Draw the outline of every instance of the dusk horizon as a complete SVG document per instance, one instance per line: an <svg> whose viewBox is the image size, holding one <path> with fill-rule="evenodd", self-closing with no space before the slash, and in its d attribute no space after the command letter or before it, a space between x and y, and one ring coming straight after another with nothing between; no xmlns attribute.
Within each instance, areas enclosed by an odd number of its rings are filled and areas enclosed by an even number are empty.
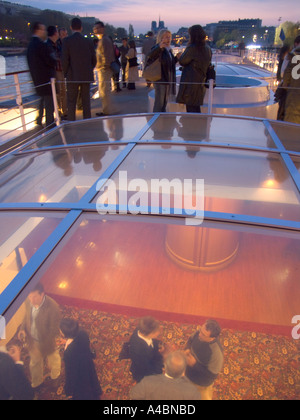
<svg viewBox="0 0 300 420"><path fill-rule="evenodd" d="M188 27L194 24L198 24L205 25L211 23L216 23L221 20L256 19L262 19L262 26L278 26L280 22L290 21L295 22L300 20L295 20L294 13L296 4L295 0L288 0L283 3L278 0L267 0L263 2L256 0L247 3L236 0L213 0L208 4L203 1L190 0L186 0L183 6L181 1L175 0L162 2L157 0L147 1L126 0L121 1L117 0L113 2L88 0L84 2L80 0L54 0L51 2L41 2L37 0L10 1L10 2L35 7L42 10L47 9L55 10L74 15L93 17L113 26L128 28L129 24L132 25L136 34L145 33L151 29L151 22L161 19L172 32L176 32L181 27Z"/></svg>

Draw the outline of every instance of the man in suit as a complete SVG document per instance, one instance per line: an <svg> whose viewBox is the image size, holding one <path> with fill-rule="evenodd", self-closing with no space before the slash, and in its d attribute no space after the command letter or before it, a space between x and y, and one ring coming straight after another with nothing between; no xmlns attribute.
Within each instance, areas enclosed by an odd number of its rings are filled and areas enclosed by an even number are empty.
<svg viewBox="0 0 300 420"><path fill-rule="evenodd" d="M26 303L26 309L24 319L20 327L18 335L19 340L26 342L30 357L30 367L32 386L36 391L41 386L44 380L44 359L47 358L48 365L50 369L50 378L54 381L60 376L61 370L61 358L56 343L56 339L60 336L59 327L61 318L59 306L53 299L46 295L42 285L38 283L29 294Z"/></svg>
<svg viewBox="0 0 300 420"><path fill-rule="evenodd" d="M46 124L47 128L52 128L54 125L54 107L50 82L51 78L55 78L55 73L56 61L49 48L45 42L47 37L46 26L39 22L35 22L32 27L32 37L27 50L27 60L32 79L38 96L40 95L39 114L35 122L42 127L42 122L44 110L45 108L46 118Z"/></svg>
<svg viewBox="0 0 300 420"><path fill-rule="evenodd" d="M162 354L163 350L160 346L160 342L158 338L161 332L159 322L148 316L140 319L138 326L133 333L129 341L129 356L131 360L131 364L130 371L134 380L138 382L142 380L144 376L153 375L162 373L163 363L163 358Z"/></svg>
<svg viewBox="0 0 300 420"><path fill-rule="evenodd" d="M147 376L142 379L142 381L135 385L130 391L130 398L134 400L201 400L200 394L195 385L185 377L186 359L183 353L179 351L171 353L166 357L164 365L165 369L165 374Z"/></svg>
<svg viewBox="0 0 300 420"><path fill-rule="evenodd" d="M68 121L76 121L76 105L79 89L81 92L83 112L83 119L91 118L90 89L90 85L94 80L93 70L96 65L96 56L92 40L86 38L81 34L82 30L82 21L78 18L74 18L71 22L72 35L64 39L62 45L62 64L64 73L67 79L67 93Z"/></svg>

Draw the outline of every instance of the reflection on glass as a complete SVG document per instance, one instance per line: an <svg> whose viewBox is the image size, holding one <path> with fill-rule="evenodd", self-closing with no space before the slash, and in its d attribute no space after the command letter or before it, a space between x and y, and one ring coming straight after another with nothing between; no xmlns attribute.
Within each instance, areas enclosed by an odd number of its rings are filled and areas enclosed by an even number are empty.
<svg viewBox="0 0 300 420"><path fill-rule="evenodd" d="M295 165L299 173L300 173L300 156L299 158L295 157L291 160L293 160L293 162Z"/></svg>
<svg viewBox="0 0 300 420"><path fill-rule="evenodd" d="M296 152L300 152L300 125L296 125L288 124L281 123L271 122L271 125L274 130L276 134L279 138L281 142L286 149L287 150Z"/></svg>
<svg viewBox="0 0 300 420"><path fill-rule="evenodd" d="M274 148L275 146L266 129L263 123L259 121L243 120L230 118L198 116L183 115L179 116L168 115L162 116L155 122L143 137L142 140L150 140L154 139L161 140L193 141L212 142L244 145Z"/></svg>
<svg viewBox="0 0 300 420"><path fill-rule="evenodd" d="M299 220L299 194L290 176L279 155L275 153L253 152L216 148L205 148L205 146L187 146L183 148L179 146L170 146L166 151L165 146L137 146L113 175L112 179L118 188L121 181L122 181L121 192L127 187L132 180L140 179L147 183L145 202L151 203L151 180L156 179L160 180L166 179L171 183L174 179L182 183L189 178L195 183L197 179L204 180L205 190L205 210L215 212L245 214L262 217L267 217L290 220ZM175 202L177 191L170 190L171 201ZM127 177L127 184L123 186L123 179L119 178L124 171ZM131 197L128 193L128 203Z"/></svg>
<svg viewBox="0 0 300 420"><path fill-rule="evenodd" d="M1 186L0 193L0 202L77 202L96 181L112 162L124 146L100 146L94 147L63 149L42 153L25 155L13 158L7 163L0 167Z"/></svg>
<svg viewBox="0 0 300 420"><path fill-rule="evenodd" d="M0 236L0 294L24 266L60 222L64 215L47 214L40 217L29 217L25 215L16 214L10 215L6 213L0 213L0 221L1 225Z"/></svg>
<svg viewBox="0 0 300 420"><path fill-rule="evenodd" d="M300 294L296 292L298 285L299 253L300 245L297 236L287 236L284 231L265 235L263 229L252 228L246 232L237 229L231 230L220 224L192 227L186 226L182 223L169 223L168 219L151 222L145 218L101 216L84 213L52 254L34 280L42 282L46 290L56 301L67 305L76 303L86 308L95 308L96 303L147 309L177 313L204 315L212 314L216 317L254 322L277 323L281 325L290 325L290 315L295 313L300 303Z"/></svg>
<svg viewBox="0 0 300 420"><path fill-rule="evenodd" d="M89 143L109 141L113 142L124 141L131 141L136 135L147 123L147 117L135 117L126 118L118 117L103 119L91 119L88 124L80 122L76 122L71 124L67 124L56 130L30 146L31 149L55 146L68 145L82 143Z"/></svg>

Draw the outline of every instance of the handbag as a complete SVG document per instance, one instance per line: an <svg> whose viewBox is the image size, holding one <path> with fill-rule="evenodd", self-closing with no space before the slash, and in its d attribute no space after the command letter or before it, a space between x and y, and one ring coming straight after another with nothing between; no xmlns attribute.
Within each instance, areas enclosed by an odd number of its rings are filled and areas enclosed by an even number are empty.
<svg viewBox="0 0 300 420"><path fill-rule="evenodd" d="M205 87L208 88L209 88L209 80L214 80L213 88L214 87L215 89L216 85L216 75L215 66L210 63L210 64L207 70L205 82Z"/></svg>
<svg viewBox="0 0 300 420"><path fill-rule="evenodd" d="M121 66L119 61L117 60L113 61L110 65L111 71L112 69L113 74L119 74Z"/></svg>
<svg viewBox="0 0 300 420"><path fill-rule="evenodd" d="M146 65L143 72L143 78L144 78L148 81L155 82L161 79L161 62L159 58L158 57L155 61L150 64L146 64Z"/></svg>
<svg viewBox="0 0 300 420"><path fill-rule="evenodd" d="M133 58L128 59L129 65L129 67L134 67L138 66L138 64L137 57L133 57Z"/></svg>

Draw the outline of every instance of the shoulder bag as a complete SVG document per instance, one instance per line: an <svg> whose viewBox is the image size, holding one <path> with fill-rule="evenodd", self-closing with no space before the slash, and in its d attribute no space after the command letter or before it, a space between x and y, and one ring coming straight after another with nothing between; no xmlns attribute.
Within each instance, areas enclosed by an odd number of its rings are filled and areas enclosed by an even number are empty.
<svg viewBox="0 0 300 420"><path fill-rule="evenodd" d="M155 61L148 65L147 63L146 65L143 72L143 78L144 78L149 81L154 82L155 82L161 79L161 63L160 58L157 58Z"/></svg>

